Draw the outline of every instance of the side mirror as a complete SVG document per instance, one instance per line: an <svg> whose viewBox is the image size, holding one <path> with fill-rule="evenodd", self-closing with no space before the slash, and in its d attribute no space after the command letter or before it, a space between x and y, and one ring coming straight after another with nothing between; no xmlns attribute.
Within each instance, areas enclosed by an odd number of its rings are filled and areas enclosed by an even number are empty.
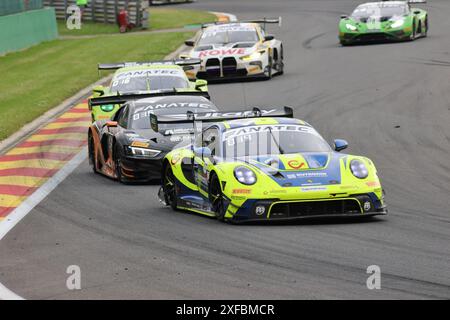
<svg viewBox="0 0 450 320"><path fill-rule="evenodd" d="M93 89L93 96L95 97L99 97L104 95L105 93L104 87L100 85L99 86L95 86Z"/></svg>
<svg viewBox="0 0 450 320"><path fill-rule="evenodd" d="M118 125L117 121L108 121L107 120L106 125L108 128L113 127L117 127Z"/></svg>
<svg viewBox="0 0 450 320"><path fill-rule="evenodd" d="M338 152L343 150L347 148L348 146L348 142L345 140L339 139L335 139L334 142L334 150Z"/></svg>
<svg viewBox="0 0 450 320"><path fill-rule="evenodd" d="M270 41L275 39L276 38L272 35L267 35L264 37L264 41Z"/></svg>
<svg viewBox="0 0 450 320"><path fill-rule="evenodd" d="M210 148L206 147L198 147L194 148L194 153L196 156L203 157L207 157L205 158L211 157L211 155L212 153Z"/></svg>
<svg viewBox="0 0 450 320"><path fill-rule="evenodd" d="M208 84L209 83L205 80L201 79L197 79L195 83L195 88L196 90L200 90L202 88L206 87Z"/></svg>
<svg viewBox="0 0 450 320"><path fill-rule="evenodd" d="M340 18L342 19L346 19L349 17L346 15L341 15Z"/></svg>
<svg viewBox="0 0 450 320"><path fill-rule="evenodd" d="M193 47L195 45L195 41L193 40L186 40L185 43L185 45L189 47Z"/></svg>

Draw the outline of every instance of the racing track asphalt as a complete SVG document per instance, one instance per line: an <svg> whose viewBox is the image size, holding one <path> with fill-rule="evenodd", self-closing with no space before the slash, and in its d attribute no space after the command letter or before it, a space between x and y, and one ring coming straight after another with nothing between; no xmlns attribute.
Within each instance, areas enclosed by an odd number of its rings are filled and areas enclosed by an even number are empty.
<svg viewBox="0 0 450 320"><path fill-rule="evenodd" d="M367 155L376 163L386 190L390 215L369 222L347 221L314 222L279 225L227 225L205 217L173 211L162 207L156 198L157 186L124 186L91 172L87 162L83 163L0 242L0 282L24 298L55 298L68 299L91 298L196 298L270 299L285 298L353 298L357 299L450 298L450 34L450 3L445 0L435 0L424 6L429 9L431 31L428 38L413 42L349 47L340 47L337 43L337 25L339 16L349 12L361 1L339 0L200 0L188 7L239 14L240 19L267 16L283 16L282 29L274 27L273 32L285 42L286 74L271 81L212 85L210 89L217 105L227 110L246 105L292 105L295 109L295 115L310 122L330 141L334 138L344 138L350 142L349 153ZM69 291L65 288L68 265L81 266L82 290ZM366 268L370 265L379 265L382 273L381 290L368 290Z"/></svg>

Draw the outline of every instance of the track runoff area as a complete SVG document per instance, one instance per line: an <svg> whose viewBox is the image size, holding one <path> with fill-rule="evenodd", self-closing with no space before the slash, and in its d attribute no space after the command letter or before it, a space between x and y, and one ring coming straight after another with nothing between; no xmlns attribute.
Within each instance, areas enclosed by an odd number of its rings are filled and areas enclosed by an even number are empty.
<svg viewBox="0 0 450 320"><path fill-rule="evenodd" d="M284 43L285 73L270 80L220 84L210 84L209 89L214 102L223 112L246 106L293 106L295 117L308 121L329 141L340 137L350 142L348 153L365 155L376 164L389 207L389 216L367 221L348 221L310 222L267 225L228 225L197 215L175 212L163 207L156 197L159 186L122 185L93 173L84 157L79 165L70 162L81 148L86 155L85 145L61 146L64 150L47 145L43 136L62 135L54 140L77 140L77 132L47 131L87 126L86 118L64 127L64 122L40 129L44 132L23 142L24 153L3 154L11 160L8 173L19 172L3 208L3 224L19 205L36 194L30 181L42 179L42 187L49 180L42 171L34 173L22 163L39 143L48 149L40 153L46 164L46 169L62 175L60 181L47 196L35 201L29 214L0 241L1 283L18 296L30 299L294 299L448 299L450 290L448 231L449 211L449 128L448 91L450 39L448 35L450 6L446 1L436 1L422 6L433 19L428 37L416 41L342 47L338 42L338 23L340 15L349 14L359 3L355 1L221 1L205 0L189 4L190 8L238 14L241 20L270 16L283 18L282 27L269 30ZM171 313L206 315L210 317L221 310L219 305L205 303L176 303L167 308ZM67 279L74 271L74 264L81 270L81 289L69 290L66 286ZM87 114L85 109L66 117L83 119ZM260 312L268 312L270 303L260 303ZM65 176L59 169L72 166Z"/></svg>

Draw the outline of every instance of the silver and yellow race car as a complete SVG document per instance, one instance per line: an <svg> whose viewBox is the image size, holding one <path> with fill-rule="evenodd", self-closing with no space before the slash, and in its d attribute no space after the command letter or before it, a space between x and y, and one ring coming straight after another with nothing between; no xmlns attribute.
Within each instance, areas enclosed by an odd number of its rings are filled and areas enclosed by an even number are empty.
<svg viewBox="0 0 450 320"><path fill-rule="evenodd" d="M204 25L193 41L192 39L185 42L186 45L193 48L188 52L180 55L180 58L189 59L201 59L201 65L193 65L185 68L186 74L190 79L220 80L242 78L262 78L269 79L276 74L282 74L284 69L283 54L283 44L272 35L266 34L266 24L271 24L276 23L281 25L281 18L273 19L265 19L240 22L219 23Z"/></svg>
<svg viewBox="0 0 450 320"><path fill-rule="evenodd" d="M302 120L292 118L293 112L291 108L285 107L283 113L276 109L255 109L251 111L230 112L224 113L189 114L183 119L168 119L152 114L150 120L153 130L159 132L159 125L192 122L197 131L196 137L191 145L177 147L167 154L162 163L162 186L159 193L160 201L174 209L185 210L213 217L223 221L237 222L254 221L274 221L309 218L368 217L387 214L387 210L382 187L374 163L368 157L341 153L347 146L347 142L336 138L333 149L311 125Z"/></svg>

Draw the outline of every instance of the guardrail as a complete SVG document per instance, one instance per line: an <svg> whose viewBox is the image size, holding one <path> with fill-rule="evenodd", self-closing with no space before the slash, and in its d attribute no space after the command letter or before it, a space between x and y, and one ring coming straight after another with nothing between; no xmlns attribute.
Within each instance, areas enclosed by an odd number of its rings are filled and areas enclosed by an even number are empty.
<svg viewBox="0 0 450 320"><path fill-rule="evenodd" d="M88 6L84 9L83 20L105 23L117 23L117 16L121 9L126 9L128 12L129 22L132 23L138 27L145 28L148 26L148 14L149 0L88 0ZM68 7L76 4L76 0L44 0L44 5L47 6L54 7L56 12L57 19L66 19L68 15L67 10Z"/></svg>

